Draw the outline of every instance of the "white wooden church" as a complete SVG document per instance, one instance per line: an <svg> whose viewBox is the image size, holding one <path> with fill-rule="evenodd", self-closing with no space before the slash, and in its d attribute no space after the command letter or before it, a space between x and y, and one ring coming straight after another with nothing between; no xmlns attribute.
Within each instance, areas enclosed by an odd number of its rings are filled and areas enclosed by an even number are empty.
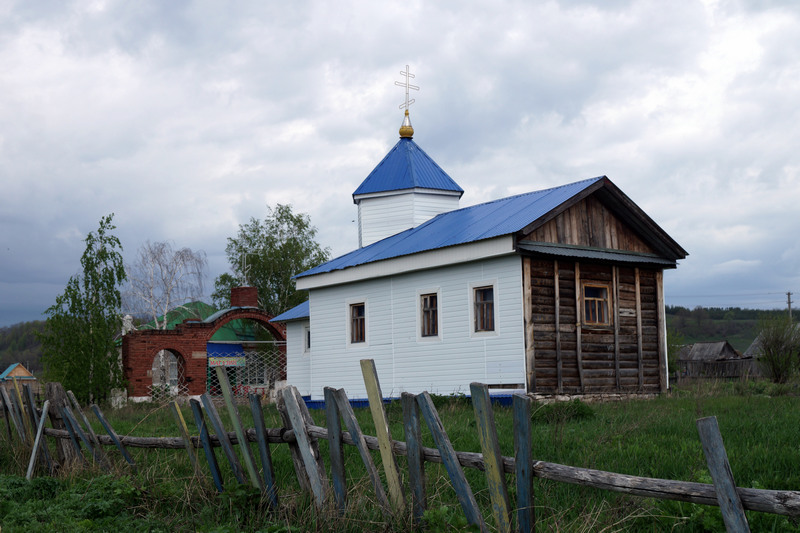
<svg viewBox="0 0 800 533"><path fill-rule="evenodd" d="M413 141L407 107L399 141L352 194L358 208L359 248L296 276L297 289L308 290L309 301L272 319L287 324L287 382L313 401L323 399L323 387L345 388L350 398L366 398L359 361L374 358L384 396L394 398L404 393L468 394L470 382L485 382L496 395L524 391L547 394L652 393L667 389L663 270L675 267L688 254L605 176L597 177L459 209L463 189Z"/></svg>

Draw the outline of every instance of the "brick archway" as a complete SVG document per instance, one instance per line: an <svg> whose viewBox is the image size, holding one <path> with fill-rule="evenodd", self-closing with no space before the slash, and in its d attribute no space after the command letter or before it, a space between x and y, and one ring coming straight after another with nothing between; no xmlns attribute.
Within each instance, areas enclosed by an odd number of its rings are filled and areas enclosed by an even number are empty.
<svg viewBox="0 0 800 533"><path fill-rule="evenodd" d="M137 330L128 332L122 339L122 356L123 372L127 385L129 398L148 398L150 394L148 387L153 380L148 374L152 367L154 357L162 350L170 351L183 361L183 377L188 394L194 396L203 394L206 388L207 364L206 345L216 331L229 322L240 319L252 320L264 326L276 340L286 341L285 326L269 323L273 316L255 307L233 307L227 310L216 313L205 320L189 319L170 330ZM285 347L283 347L283 363L285 369Z"/></svg>

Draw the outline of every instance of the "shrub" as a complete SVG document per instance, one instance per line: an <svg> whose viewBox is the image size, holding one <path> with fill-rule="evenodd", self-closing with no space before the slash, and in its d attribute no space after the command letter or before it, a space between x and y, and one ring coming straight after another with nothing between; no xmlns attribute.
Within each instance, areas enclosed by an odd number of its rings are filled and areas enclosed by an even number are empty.
<svg viewBox="0 0 800 533"><path fill-rule="evenodd" d="M798 352L800 352L800 329L789 318L780 317L776 318L765 318L760 320L758 340L759 344L758 350L760 363L766 376L776 383L784 383L797 372L798 364Z"/></svg>

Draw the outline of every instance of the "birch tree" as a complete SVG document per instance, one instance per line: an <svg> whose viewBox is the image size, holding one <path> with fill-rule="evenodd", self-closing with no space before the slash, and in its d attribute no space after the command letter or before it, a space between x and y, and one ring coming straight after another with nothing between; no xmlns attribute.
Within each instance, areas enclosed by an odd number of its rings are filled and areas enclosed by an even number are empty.
<svg viewBox="0 0 800 533"><path fill-rule="evenodd" d="M128 282L127 288L124 295L125 307L128 313L146 317L153 322L155 329L167 329L168 321L168 312L189 302L201 299L203 295L205 272L207 261L205 252L183 248L175 250L170 242L152 242L148 241L139 248L135 262L125 266Z"/></svg>

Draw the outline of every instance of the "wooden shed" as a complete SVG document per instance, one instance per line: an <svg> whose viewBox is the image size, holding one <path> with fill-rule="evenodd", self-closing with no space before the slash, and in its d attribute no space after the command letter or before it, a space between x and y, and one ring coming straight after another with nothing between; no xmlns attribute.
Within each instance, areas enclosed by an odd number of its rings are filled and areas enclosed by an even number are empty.
<svg viewBox="0 0 800 533"><path fill-rule="evenodd" d="M41 387L40 383L33 374L29 371L20 363L14 363L7 368L0 376L0 386L4 387L10 392L14 387L14 380L17 380L18 385L26 384L30 386L34 394L39 394Z"/></svg>
<svg viewBox="0 0 800 533"><path fill-rule="evenodd" d="M736 378L760 375L757 360L753 357L745 356L726 341L716 341L712 342L699 342L683 347L678 355L679 377L710 378Z"/></svg>

